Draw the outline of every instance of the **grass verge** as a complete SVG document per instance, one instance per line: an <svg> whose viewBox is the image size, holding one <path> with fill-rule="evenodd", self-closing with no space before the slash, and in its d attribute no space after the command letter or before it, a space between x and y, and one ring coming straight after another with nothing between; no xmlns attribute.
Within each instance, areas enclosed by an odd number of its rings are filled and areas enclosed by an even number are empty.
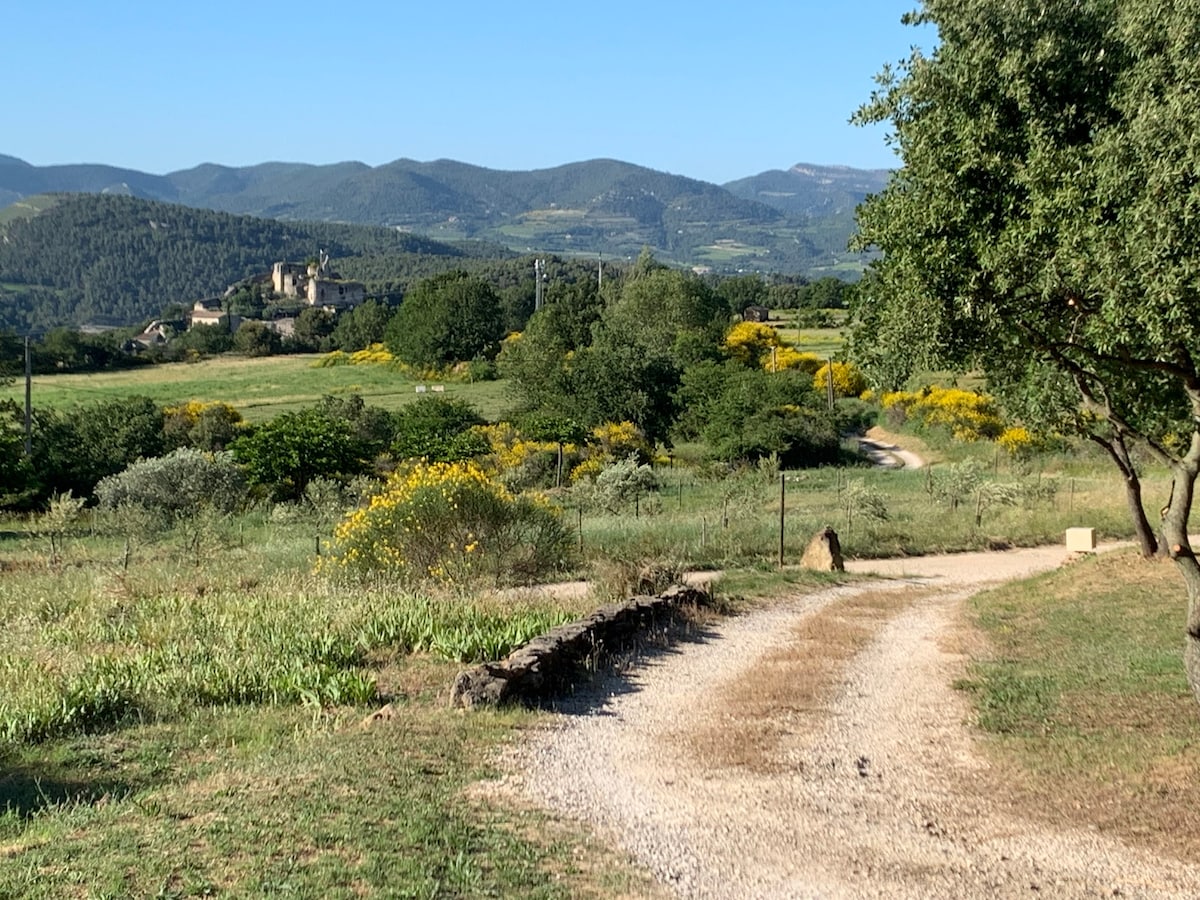
<svg viewBox="0 0 1200 900"><path fill-rule="evenodd" d="M988 648L977 654L961 687L970 693L980 727L989 735L985 745L995 765L990 790L998 803L1009 805L1022 815L1078 826L1083 824L1191 860L1200 852L1200 715L1185 682L1181 657L1185 596L1182 582L1171 563L1144 561L1131 552L1102 555L1029 581L981 594L971 600L971 617L986 637Z"/></svg>
<svg viewBox="0 0 1200 900"><path fill-rule="evenodd" d="M627 879L609 865L580 867L575 849L578 837L547 829L537 813L494 807L468 794L467 786L490 774L487 762L491 748L531 720L524 712L456 714L431 703L394 705L392 718L367 728L358 725L362 710L303 711L293 708L199 710L171 724L139 726L7 754L0 793L7 810L0 818L0 896L32 898L101 897L537 897L610 896L625 890Z"/></svg>

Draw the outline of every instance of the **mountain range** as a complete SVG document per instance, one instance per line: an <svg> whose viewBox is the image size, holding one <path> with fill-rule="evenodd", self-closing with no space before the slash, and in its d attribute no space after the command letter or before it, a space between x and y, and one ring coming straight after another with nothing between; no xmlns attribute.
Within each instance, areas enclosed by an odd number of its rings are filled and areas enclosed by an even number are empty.
<svg viewBox="0 0 1200 900"><path fill-rule="evenodd" d="M717 185L614 160L598 159L527 172L494 170L448 160L425 162L402 159L374 167L356 161L326 165L270 162L244 168L207 164L162 175L93 164L36 166L15 157L0 155L0 208L48 192L107 193L279 220L380 225L444 240L482 239L518 250L631 257L648 244L662 260L687 265L706 265L717 271L754 270L820 274L855 271L862 262L845 251L857 202L885 185L889 172L802 164Z"/></svg>

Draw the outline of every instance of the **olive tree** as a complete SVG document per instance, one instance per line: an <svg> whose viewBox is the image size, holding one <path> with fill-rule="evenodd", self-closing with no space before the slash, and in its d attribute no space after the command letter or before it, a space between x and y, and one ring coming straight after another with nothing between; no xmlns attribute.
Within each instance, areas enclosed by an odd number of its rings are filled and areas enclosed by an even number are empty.
<svg viewBox="0 0 1200 900"><path fill-rule="evenodd" d="M1165 551L1176 561L1188 588L1185 663L1192 692L1200 699L1200 568L1188 539L1187 527L1200 460L1200 150L1200 0L926 0L909 22L937 26L940 44L928 55L916 50L895 69L884 68L877 91L857 115L861 122L887 122L902 164L886 188L859 209L860 243L884 252L858 297L856 345L877 376L895 380L916 366L979 368L1003 391L1022 396L1028 409L1082 431L1105 446L1125 476L1135 525L1148 532L1129 447L1139 445L1171 469L1173 484L1161 525Z"/></svg>

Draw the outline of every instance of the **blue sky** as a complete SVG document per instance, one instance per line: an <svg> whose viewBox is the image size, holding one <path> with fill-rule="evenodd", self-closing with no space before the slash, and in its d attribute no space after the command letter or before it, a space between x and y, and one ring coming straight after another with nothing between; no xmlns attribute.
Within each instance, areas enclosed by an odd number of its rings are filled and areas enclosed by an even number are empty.
<svg viewBox="0 0 1200 900"><path fill-rule="evenodd" d="M719 183L802 162L881 168L895 164L882 130L850 126L848 116L868 97L881 64L906 57L912 44L932 45L932 35L898 22L917 0L869 0L841 5L812 2L627 2L587 4L533 0L517 4L343 0L339 3L210 0L204 3L28 0L6 8L3 53L6 86L0 151L36 164L97 162L162 173L207 162L241 166L274 159L318 163L357 160L376 165L402 157L424 160L448 158L498 169L533 169L604 156Z"/></svg>

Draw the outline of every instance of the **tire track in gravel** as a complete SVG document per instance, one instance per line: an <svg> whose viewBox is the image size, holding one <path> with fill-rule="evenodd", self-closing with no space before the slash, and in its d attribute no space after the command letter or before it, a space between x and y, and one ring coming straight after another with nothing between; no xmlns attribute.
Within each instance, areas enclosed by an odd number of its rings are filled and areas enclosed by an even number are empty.
<svg viewBox="0 0 1200 900"><path fill-rule="evenodd" d="M625 677L605 680L563 707L549 724L509 751L510 787L557 815L581 821L622 849L678 895L691 897L888 898L963 897L1200 897L1200 868L1131 848L1085 827L1058 831L999 813L969 785L987 766L973 750L965 700L950 687L964 662L942 646L962 600L991 582L1032 574L1062 563L1061 547L878 562L855 566L902 576L903 580L836 587L721 622L700 638L651 656ZM797 626L866 592L911 592L911 602L881 619L873 639L847 663L841 663L833 690L820 709L800 715L787 711L769 770L717 765L690 752L681 737L727 727L732 711L721 700L764 656L786 654Z"/></svg>

